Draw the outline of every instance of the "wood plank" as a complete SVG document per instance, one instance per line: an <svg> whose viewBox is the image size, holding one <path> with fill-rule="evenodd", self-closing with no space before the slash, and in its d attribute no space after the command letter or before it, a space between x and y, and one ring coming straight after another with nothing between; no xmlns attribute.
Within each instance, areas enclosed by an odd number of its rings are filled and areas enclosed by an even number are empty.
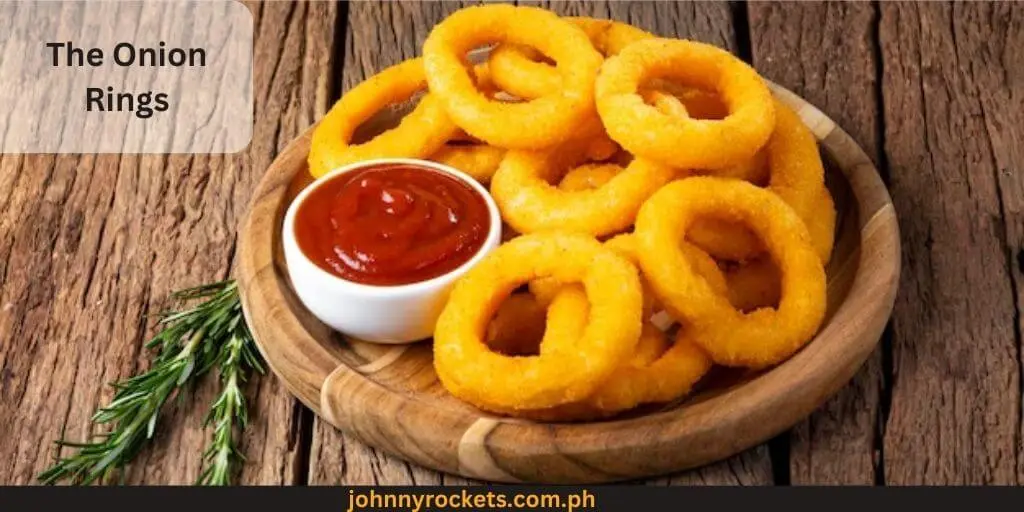
<svg viewBox="0 0 1024 512"><path fill-rule="evenodd" d="M818 2L753 2L748 4L752 62L763 75L795 92L815 105L851 134L877 163L881 162L879 149L880 119L877 89L875 25L876 7L869 3ZM871 357L851 384L821 407L816 413L791 431L789 461L790 483L804 485L835 484L873 484L875 479L875 464L883 382L882 346Z"/></svg>
<svg viewBox="0 0 1024 512"><path fill-rule="evenodd" d="M1021 207L1024 106L1022 102L1024 55L1018 50L1024 38L1024 6L1016 3L881 3L880 33L884 74L882 83L885 118L885 150L891 172L891 191L898 211L904 243L903 278L895 309L893 347L894 376L891 413L885 432L884 467L887 484L1017 484L1020 480L1021 397L1020 392L1020 271L1017 259L1021 246Z"/></svg>
<svg viewBox="0 0 1024 512"><path fill-rule="evenodd" d="M411 3L368 2L351 4L348 13L343 81L346 90L385 67L418 54L423 40L433 25L461 4L425 2ZM711 2L539 2L545 7L564 15L589 16L624 20L658 34L699 39L738 51L739 47L733 26L732 12L728 4ZM346 437L317 418L314 423L309 482L316 484L362 484L463 483L462 479L425 470L368 447ZM767 447L761 446L723 462L680 475L652 480L651 484L772 484L772 472Z"/></svg>
<svg viewBox="0 0 1024 512"><path fill-rule="evenodd" d="M153 332L152 314L167 306L165 298L171 290L227 277L234 254L235 229L249 202L249 193L277 151L324 110L335 6L328 4L254 3L256 126L249 151L233 156L0 156L0 219L0 339L0 364L3 374L0 403L10 427L0 441L0 482L30 484L55 454L49 442L60 437L65 424L68 439L83 439L93 431L88 416L112 395L105 383L128 376L149 364L141 345ZM289 484L303 473L304 449L299 443L299 409L275 378L264 378L251 386L252 424L243 447L248 460L240 481L255 484ZM198 475L201 449L210 433L202 426L203 415L215 392L210 380L185 399L190 408L163 416L156 443L141 454L127 475L130 483L192 483Z"/></svg>

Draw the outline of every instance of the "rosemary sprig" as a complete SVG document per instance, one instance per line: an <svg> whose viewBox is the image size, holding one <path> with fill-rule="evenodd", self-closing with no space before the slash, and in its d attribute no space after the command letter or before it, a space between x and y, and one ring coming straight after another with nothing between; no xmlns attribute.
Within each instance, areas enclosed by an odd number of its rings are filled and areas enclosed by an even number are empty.
<svg viewBox="0 0 1024 512"><path fill-rule="evenodd" d="M187 309L162 313L159 324L163 327L145 346L150 349L158 349L149 370L141 374L112 384L116 391L112 401L94 414L92 421L99 425L109 425L109 431L88 442L56 441L57 446L78 449L73 455L57 459L52 466L37 476L43 484L52 484L66 480L76 484L88 484L103 480L113 473L124 468L153 436L160 413L166 402L216 365L220 368L225 389L209 415L225 421L230 431L236 423L244 427L245 405L238 385L250 369L262 370L242 313L236 282L225 281L183 290L172 294L172 299L178 301L203 301ZM222 429L217 422L213 446L206 451L227 449L229 454L237 454L233 435L217 434ZM217 478L204 479L210 483L228 483L231 465L237 459L226 455L224 463L214 463Z"/></svg>
<svg viewBox="0 0 1024 512"><path fill-rule="evenodd" d="M244 430L248 420L245 398L241 388L249 368L262 373L264 370L250 337L234 336L222 348L219 356L220 378L222 385L222 391L212 406L206 420L206 426L213 425L214 430L210 444L204 453L204 463L206 467L199 477L197 483L201 485L230 485L234 464L244 462L245 458L236 447L235 430Z"/></svg>

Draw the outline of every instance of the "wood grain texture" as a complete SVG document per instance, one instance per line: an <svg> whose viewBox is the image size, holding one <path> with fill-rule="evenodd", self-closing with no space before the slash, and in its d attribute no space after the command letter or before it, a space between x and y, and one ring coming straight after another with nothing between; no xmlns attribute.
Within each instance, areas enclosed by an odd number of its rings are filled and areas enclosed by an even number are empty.
<svg viewBox="0 0 1024 512"><path fill-rule="evenodd" d="M0 483L29 484L55 454L49 442L61 436L63 424L69 439L83 439L92 432L88 418L96 407L110 399L111 390L103 384L142 370L150 355L140 348L154 328L151 315L166 306L165 297L174 289L228 277L234 253L235 229L248 204L251 190L280 148L324 109L333 5L305 4L252 4L257 34L255 44L256 126L249 152L228 157L188 156L0 156L0 334L0 369L0 417L10 424L0 442ZM276 379L266 378L251 386L252 422L243 449L249 460L240 479L245 483L292 484L303 470L304 448L297 443L299 411ZM186 400L195 407L163 415L155 444L140 455L128 475L129 483L192 483L198 474L201 449L210 433L202 427L203 415L216 390L205 384Z"/></svg>
<svg viewBox="0 0 1024 512"><path fill-rule="evenodd" d="M797 93L821 109L847 131L876 162L880 162L879 154L880 111L877 94L875 25L876 7L869 2L751 2L748 6L752 62L761 74ZM883 381L882 349L881 345L851 383L810 417L791 431L789 449L789 481L796 485L847 484L871 484L875 482L877 464L881 463L877 449Z"/></svg>
<svg viewBox="0 0 1024 512"><path fill-rule="evenodd" d="M1017 3L881 3L880 37L884 71L882 84L885 113L885 150L891 173L891 191L897 207L905 243L903 280L894 315L892 404L884 444L885 480L891 484L1014 484L1020 482L1021 417L1020 372L1020 273L1022 172L1019 160L1024 152L1022 97L1024 93L1024 55L1018 50L1024 37L1024 6Z"/></svg>

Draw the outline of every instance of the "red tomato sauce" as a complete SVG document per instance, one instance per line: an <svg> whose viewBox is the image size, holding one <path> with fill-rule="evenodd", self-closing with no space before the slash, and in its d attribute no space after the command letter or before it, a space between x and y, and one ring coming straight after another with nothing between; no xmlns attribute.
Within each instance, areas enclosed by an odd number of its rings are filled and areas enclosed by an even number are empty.
<svg viewBox="0 0 1024 512"><path fill-rule="evenodd" d="M320 185L309 194L296 212L294 228L299 248L321 268L343 279L369 285L392 286L424 281L446 274L470 260L484 245L490 226L490 213L483 197L474 188L453 176L430 168L404 164L383 164L341 174Z"/></svg>

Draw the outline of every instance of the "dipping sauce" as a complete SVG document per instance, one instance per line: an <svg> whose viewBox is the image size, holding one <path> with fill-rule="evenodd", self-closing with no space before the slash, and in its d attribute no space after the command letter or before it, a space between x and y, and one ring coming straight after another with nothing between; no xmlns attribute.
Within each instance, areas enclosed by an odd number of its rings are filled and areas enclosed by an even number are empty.
<svg viewBox="0 0 1024 512"><path fill-rule="evenodd" d="M490 224L490 214L485 200L474 188L457 178L441 171L407 164L383 164L355 170L334 177L321 184L308 195L295 213L294 228L298 245L303 252L321 268L343 279L369 285L394 286L429 280L454 270L472 258L482 247L487 237Z"/></svg>

